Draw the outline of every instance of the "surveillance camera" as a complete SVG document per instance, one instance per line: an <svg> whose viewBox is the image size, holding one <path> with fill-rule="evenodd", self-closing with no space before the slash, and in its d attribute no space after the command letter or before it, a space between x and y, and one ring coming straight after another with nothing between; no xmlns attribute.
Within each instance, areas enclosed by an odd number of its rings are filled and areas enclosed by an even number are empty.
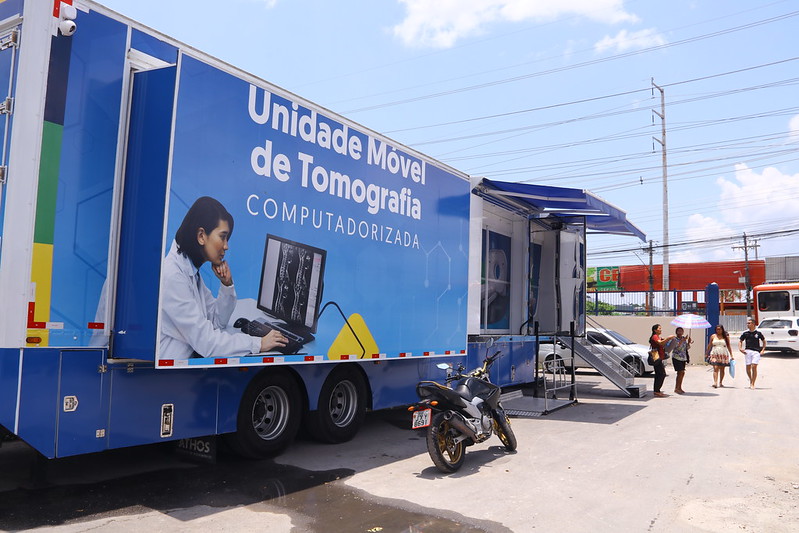
<svg viewBox="0 0 799 533"><path fill-rule="evenodd" d="M61 20L58 26L60 31L62 35L67 36L72 36L76 31L77 27L76 23L72 20Z"/></svg>
<svg viewBox="0 0 799 533"><path fill-rule="evenodd" d="M77 11L76 7L65 3L62 3L60 7L60 15L61 19L71 20L75 20L77 16Z"/></svg>

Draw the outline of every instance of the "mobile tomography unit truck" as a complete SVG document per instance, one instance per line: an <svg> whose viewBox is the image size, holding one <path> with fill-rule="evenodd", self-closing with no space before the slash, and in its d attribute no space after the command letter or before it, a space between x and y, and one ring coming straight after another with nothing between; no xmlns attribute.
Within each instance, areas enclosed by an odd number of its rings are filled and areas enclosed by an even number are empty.
<svg viewBox="0 0 799 533"><path fill-rule="evenodd" d="M222 435L242 454L255 457L278 453L303 426L322 441L343 442L356 434L366 411L413 403L417 381L435 376L435 364L450 360L474 367L482 340L494 337L505 354L493 372L501 386L532 381L537 349L531 327L555 333L583 323L586 231L603 231L644 237L622 212L585 191L475 179L243 71L241 71L91 1L0 0L0 85L4 91L0 112L0 429L18 436L48 459L198 436ZM266 342L276 330L282 331L288 343ZM210 222L197 223L196 215L210 213Z"/></svg>

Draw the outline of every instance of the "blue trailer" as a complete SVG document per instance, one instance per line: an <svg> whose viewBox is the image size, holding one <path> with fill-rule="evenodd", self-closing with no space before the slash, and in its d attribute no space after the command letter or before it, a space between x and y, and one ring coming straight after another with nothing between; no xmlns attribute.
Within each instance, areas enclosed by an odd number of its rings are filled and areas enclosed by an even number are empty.
<svg viewBox="0 0 799 533"><path fill-rule="evenodd" d="M413 403L417 381L439 376L434 364L451 360L475 366L483 339L494 336L505 353L494 371L501 386L531 382L536 371L534 327L552 333L584 326L585 232L600 231L642 236L620 211L583 190L519 185L471 177L252 75L234 68L91 1L6 0L0 3L0 86L8 90L0 111L0 426L50 458L201 436L221 435L244 456L261 457L280 452L302 427L323 442L343 442L355 436L367 411Z"/></svg>

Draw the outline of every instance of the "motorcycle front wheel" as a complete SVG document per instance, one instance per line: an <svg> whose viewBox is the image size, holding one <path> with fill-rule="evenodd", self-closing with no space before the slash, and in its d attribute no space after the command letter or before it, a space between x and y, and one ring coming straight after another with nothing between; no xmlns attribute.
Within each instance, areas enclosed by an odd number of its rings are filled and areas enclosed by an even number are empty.
<svg viewBox="0 0 799 533"><path fill-rule="evenodd" d="M427 446L429 454L434 464L441 472L448 473L452 473L458 470L464 462L465 456L465 446L464 441L455 443L455 438L460 437L460 432L454 428L445 417L445 413L436 413L433 417L427 433Z"/></svg>
<svg viewBox="0 0 799 533"><path fill-rule="evenodd" d="M517 447L517 441L514 433L511 427L509 418L501 407L493 412L494 424L494 429L497 435L500 439L505 447L507 451L515 451Z"/></svg>

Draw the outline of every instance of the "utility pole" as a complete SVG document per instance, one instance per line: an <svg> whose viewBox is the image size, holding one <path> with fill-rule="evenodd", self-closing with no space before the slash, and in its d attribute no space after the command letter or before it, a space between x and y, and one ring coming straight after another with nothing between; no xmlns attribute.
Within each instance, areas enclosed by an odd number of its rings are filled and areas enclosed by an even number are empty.
<svg viewBox="0 0 799 533"><path fill-rule="evenodd" d="M649 278L648 276L649 284L649 299L648 311L648 315L649 315L654 303L654 287L653 264L653 242L651 239L649 242Z"/></svg>
<svg viewBox="0 0 799 533"><path fill-rule="evenodd" d="M754 243L752 244L748 244L748 238L745 232L743 234L743 246L733 246L732 249L743 249L745 256L745 277L744 275L746 292L747 316L751 318L751 293L750 272L748 250L750 248L754 248L756 259L757 257L757 249L759 246L757 243L758 239L753 239Z"/></svg>
<svg viewBox="0 0 799 533"><path fill-rule="evenodd" d="M651 81L653 87L659 91L661 96L661 112L659 113L653 109L653 113L657 115L661 120L661 138L652 137L661 145L662 159L662 195L663 213L662 217L663 221L663 259L662 288L665 292L669 290L669 228L668 215L669 207L667 177L667 156L666 133L665 102L665 94L664 89L655 84L653 77Z"/></svg>
<svg viewBox="0 0 799 533"><path fill-rule="evenodd" d="M758 252L759 244L756 243L758 243L760 239L755 239L750 237L749 239L748 237L748 242L752 244L744 244L749 248L753 248L755 256L754 259L758 261Z"/></svg>

